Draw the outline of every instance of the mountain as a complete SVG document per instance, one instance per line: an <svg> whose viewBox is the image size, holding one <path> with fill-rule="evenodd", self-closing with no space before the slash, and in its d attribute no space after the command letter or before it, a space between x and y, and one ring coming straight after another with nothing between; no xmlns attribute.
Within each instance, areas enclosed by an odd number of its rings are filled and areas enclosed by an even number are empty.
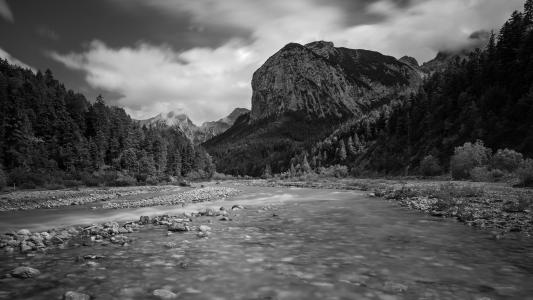
<svg viewBox="0 0 533 300"><path fill-rule="evenodd" d="M466 172L466 176L490 178L485 180L500 180L509 167L498 169L497 164L505 152L508 160L520 161L522 156L533 157L533 32L533 1L529 1L524 13L515 12L496 35L491 35L481 49L441 52L432 60L422 65L421 69L426 72L425 79L417 94L386 111L366 114L361 118L354 118L343 123L333 133L293 155L294 166L303 165L306 157L311 168L328 167L341 164L354 175L399 174L423 174L423 161L432 161L432 168L444 172L451 169L450 162L457 148L468 143L482 144L498 157L491 165L474 169L477 173ZM472 35L472 46L487 40L483 31ZM521 172L533 174L533 161L527 159ZM480 163L460 157L460 164L475 166ZM412 64L408 59L401 58L404 62ZM507 149L498 154L498 149Z"/></svg>
<svg viewBox="0 0 533 300"><path fill-rule="evenodd" d="M165 125L177 128L187 137L196 144L202 143L222 133L231 127L239 116L249 112L249 110L244 108L236 108L227 116L217 121L206 122L199 126L195 125L186 114L178 113L172 111L165 114L160 113L156 116L145 120L140 120L138 121L141 126Z"/></svg>
<svg viewBox="0 0 533 300"><path fill-rule="evenodd" d="M415 91L420 81L420 77L414 68L391 57L373 51L342 48L335 48L332 42L317 41L304 46L294 43L288 44L270 58L253 74L252 83L253 94L252 101L251 122L271 116L279 116L287 112L302 112L313 118L339 118L356 116L367 110L377 107L401 95L407 95Z"/></svg>
<svg viewBox="0 0 533 300"><path fill-rule="evenodd" d="M271 166L274 172L284 171L288 167L290 157L304 147L329 134L347 119L358 118L374 110L380 110L402 101L417 91L422 81L419 70L409 64L373 51L335 47L331 42L320 41L303 45L292 43L288 44L271 57L252 75L252 107L251 112L240 117L230 129L203 144L213 156L220 171L235 174L260 175L267 164Z"/></svg>

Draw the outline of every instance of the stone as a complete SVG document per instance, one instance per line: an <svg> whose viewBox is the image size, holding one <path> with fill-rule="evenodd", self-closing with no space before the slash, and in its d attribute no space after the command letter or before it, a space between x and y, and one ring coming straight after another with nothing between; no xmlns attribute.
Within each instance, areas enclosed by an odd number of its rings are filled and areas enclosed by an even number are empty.
<svg viewBox="0 0 533 300"><path fill-rule="evenodd" d="M90 296L85 294L73 291L68 291L64 294L63 299L66 300L90 300L91 298Z"/></svg>
<svg viewBox="0 0 533 300"><path fill-rule="evenodd" d="M190 231L190 230L189 226L185 223L184 223L175 222L168 225L168 231L177 232L183 232Z"/></svg>
<svg viewBox="0 0 533 300"><path fill-rule="evenodd" d="M145 225L150 224L150 220L149 216L141 216L139 222L140 225Z"/></svg>
<svg viewBox="0 0 533 300"><path fill-rule="evenodd" d="M232 210L238 210L243 209L245 208L241 205L233 205L232 208Z"/></svg>
<svg viewBox="0 0 533 300"><path fill-rule="evenodd" d="M179 245L178 244L174 242L169 242L163 245L165 246L165 247L170 249L175 248Z"/></svg>
<svg viewBox="0 0 533 300"><path fill-rule="evenodd" d="M231 219L225 216L221 218L220 217L220 221L230 221Z"/></svg>
<svg viewBox="0 0 533 300"><path fill-rule="evenodd" d="M31 232L27 229L19 229L21 230L17 231L17 234L20 235L27 236L31 235Z"/></svg>
<svg viewBox="0 0 533 300"><path fill-rule="evenodd" d="M157 289L153 291L153 295L159 298L160 299L175 299L177 298L177 294L165 289Z"/></svg>
<svg viewBox="0 0 533 300"><path fill-rule="evenodd" d="M202 232L207 232L211 230L211 228L210 227L205 225L200 225L198 229Z"/></svg>
<svg viewBox="0 0 533 300"><path fill-rule="evenodd" d="M205 232L201 231L202 232L198 232L197 235L199 238L205 238L209 236L209 232Z"/></svg>
<svg viewBox="0 0 533 300"><path fill-rule="evenodd" d="M11 271L11 275L14 277L22 279L26 279L31 278L40 274L40 271L36 269L29 267L25 266L21 266L16 268Z"/></svg>
<svg viewBox="0 0 533 300"><path fill-rule="evenodd" d="M24 242L23 241L20 245L20 251L24 253L24 252L28 252L32 250L32 246L31 246L28 244Z"/></svg>

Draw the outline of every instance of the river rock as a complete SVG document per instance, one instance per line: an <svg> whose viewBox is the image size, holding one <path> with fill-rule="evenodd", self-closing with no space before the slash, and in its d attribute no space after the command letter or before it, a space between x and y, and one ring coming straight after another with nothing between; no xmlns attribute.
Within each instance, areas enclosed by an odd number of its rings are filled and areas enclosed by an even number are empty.
<svg viewBox="0 0 533 300"><path fill-rule="evenodd" d="M32 250L32 246L29 243L23 242L20 245L20 251L24 253L24 252L28 252Z"/></svg>
<svg viewBox="0 0 533 300"><path fill-rule="evenodd" d="M12 276L17 278L24 279L31 278L40 274L40 271L36 269L29 267L25 266L21 266L12 270L11 273Z"/></svg>
<svg viewBox="0 0 533 300"><path fill-rule="evenodd" d="M140 225L145 225L150 224L150 217L148 216L141 216L139 222Z"/></svg>
<svg viewBox="0 0 533 300"><path fill-rule="evenodd" d="M177 298L177 294L165 289L157 289L153 291L153 295L159 298L160 299L175 299Z"/></svg>
<svg viewBox="0 0 533 300"><path fill-rule="evenodd" d="M190 231L190 230L189 226L185 223L184 223L175 222L168 225L168 230L174 232L183 232Z"/></svg>
<svg viewBox="0 0 533 300"><path fill-rule="evenodd" d="M203 232L207 232L211 230L211 228L210 227L205 225L202 225L198 227L199 231Z"/></svg>
<svg viewBox="0 0 533 300"><path fill-rule="evenodd" d="M63 299L66 300L90 300L91 298L90 296L85 294L73 291L68 291L64 294Z"/></svg>
<svg viewBox="0 0 533 300"><path fill-rule="evenodd" d="M238 210L243 209L245 208L241 205L233 205L232 208L232 210Z"/></svg>
<svg viewBox="0 0 533 300"><path fill-rule="evenodd" d="M31 235L31 232L27 229L20 229L17 233L18 235L27 236Z"/></svg>

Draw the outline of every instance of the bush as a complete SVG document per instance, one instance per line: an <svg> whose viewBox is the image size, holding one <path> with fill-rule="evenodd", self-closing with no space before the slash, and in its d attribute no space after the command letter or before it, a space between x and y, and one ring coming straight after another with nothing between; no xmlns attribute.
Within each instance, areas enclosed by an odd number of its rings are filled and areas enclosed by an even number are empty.
<svg viewBox="0 0 533 300"><path fill-rule="evenodd" d="M322 175L328 177L344 178L348 176L348 169L346 166L342 165L336 165L326 168L320 168L320 171L319 169L320 175Z"/></svg>
<svg viewBox="0 0 533 300"><path fill-rule="evenodd" d="M133 177L126 174L121 173L120 172L114 182L114 185L117 186L133 186L137 184L137 180Z"/></svg>
<svg viewBox="0 0 533 300"><path fill-rule="evenodd" d="M526 159L516 171L516 174L519 179L519 184L520 186L529 187L533 187L533 159Z"/></svg>
<svg viewBox="0 0 533 300"><path fill-rule="evenodd" d="M501 170L509 172L513 172L520 167L523 161L523 155L513 150L505 149L499 149L493 157L492 160L492 168Z"/></svg>
<svg viewBox="0 0 533 300"><path fill-rule="evenodd" d="M477 167L473 168L470 172L470 177L473 181L480 182L491 182L495 181L493 174L487 167L483 166L484 167Z"/></svg>
<svg viewBox="0 0 533 300"><path fill-rule="evenodd" d="M65 189L65 185L58 183L48 183L50 184L46 184L45 187L48 190L56 190Z"/></svg>
<svg viewBox="0 0 533 300"><path fill-rule="evenodd" d="M77 187L83 184L82 181L77 180L73 180L67 179L69 180L64 180L63 183L66 187Z"/></svg>
<svg viewBox="0 0 533 300"><path fill-rule="evenodd" d="M467 179L470 177L470 173L475 167L479 167L487 165L490 160L491 153L490 149L485 147L482 141L478 141L474 144L468 142L461 146L455 148L454 154L451 159L450 166L453 179Z"/></svg>
<svg viewBox="0 0 533 300"><path fill-rule="evenodd" d="M24 189L31 189L35 188L39 186L44 186L46 182L46 177L41 174L35 173L27 170L23 168L15 168L10 172L9 177L9 186L14 184Z"/></svg>
<svg viewBox="0 0 533 300"><path fill-rule="evenodd" d="M439 163L438 159L437 159L431 155L428 155L424 157L420 163L420 170L423 176L435 176L441 174L442 170L442 169Z"/></svg>

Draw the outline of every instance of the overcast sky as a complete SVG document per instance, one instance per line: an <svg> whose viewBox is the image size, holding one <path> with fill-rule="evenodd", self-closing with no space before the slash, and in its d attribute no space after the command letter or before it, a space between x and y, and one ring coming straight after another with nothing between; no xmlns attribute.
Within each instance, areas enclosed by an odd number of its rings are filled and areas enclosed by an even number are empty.
<svg viewBox="0 0 533 300"><path fill-rule="evenodd" d="M0 57L36 70L49 68L69 88L85 94L91 102L100 92L108 104L124 107L134 118L145 118L173 110L188 114L195 123L218 119L226 115L236 107L251 107L251 74L270 56L289 42L306 43L317 40L333 41L337 46L375 50L398 58L404 55L412 56L422 62L432 59L438 51L461 48L473 43L470 37L474 32L499 28L514 10L521 10L524 0L152 0L90 0L84 1L62 0L0 0Z"/></svg>

